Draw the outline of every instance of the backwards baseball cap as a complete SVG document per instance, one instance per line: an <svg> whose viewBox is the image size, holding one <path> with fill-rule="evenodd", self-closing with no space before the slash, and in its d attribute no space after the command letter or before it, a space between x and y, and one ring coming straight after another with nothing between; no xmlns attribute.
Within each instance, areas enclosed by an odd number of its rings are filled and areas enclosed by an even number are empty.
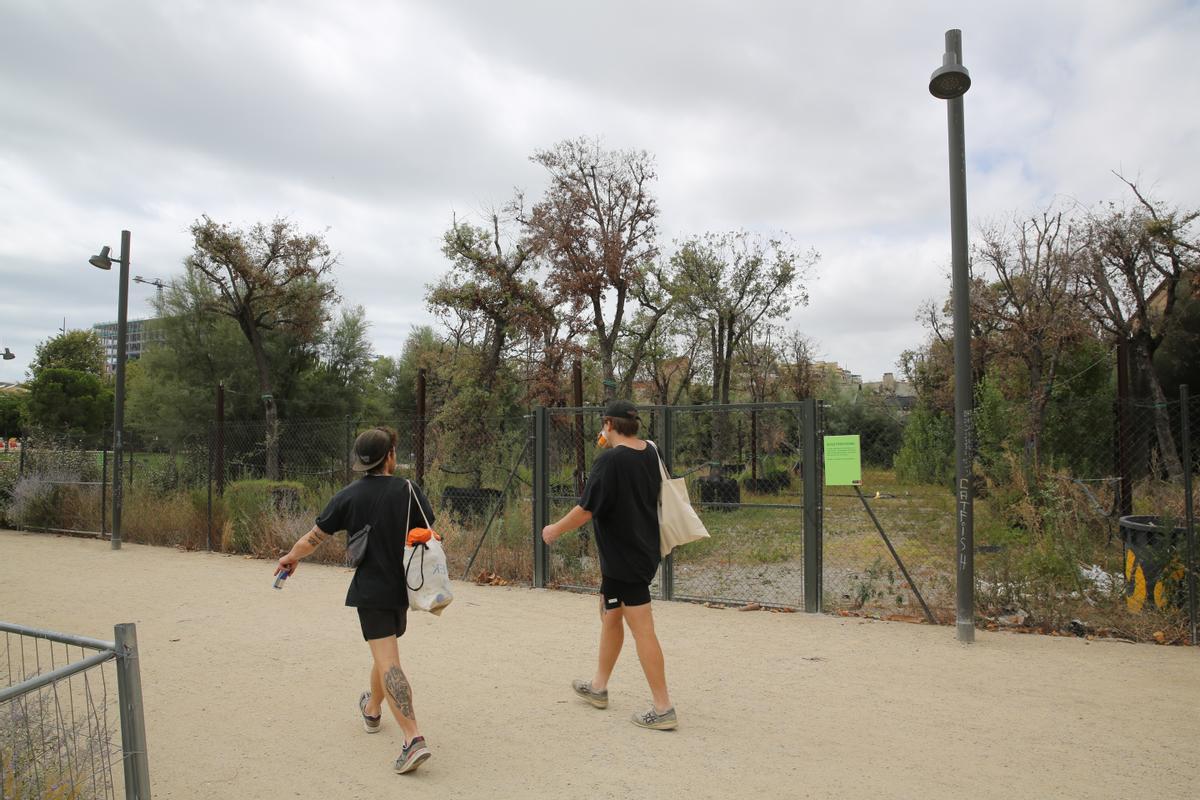
<svg viewBox="0 0 1200 800"><path fill-rule="evenodd" d="M628 400L622 399L618 399L610 402L605 409L603 417L633 419L640 419L636 406Z"/></svg>
<svg viewBox="0 0 1200 800"><path fill-rule="evenodd" d="M373 428L358 435L354 444L352 469L357 472L366 472L381 464L387 457L393 446L390 432L380 428Z"/></svg>

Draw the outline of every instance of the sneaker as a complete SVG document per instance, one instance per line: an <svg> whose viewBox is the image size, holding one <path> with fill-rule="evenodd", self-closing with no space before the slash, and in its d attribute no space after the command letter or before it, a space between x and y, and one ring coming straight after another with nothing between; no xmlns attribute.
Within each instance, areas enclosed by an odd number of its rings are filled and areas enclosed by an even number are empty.
<svg viewBox="0 0 1200 800"><path fill-rule="evenodd" d="M657 712L652 704L647 711L632 715L632 722L639 727L657 730L672 730L678 727L677 718L674 707L662 713Z"/></svg>
<svg viewBox="0 0 1200 800"><path fill-rule="evenodd" d="M608 704L608 693L606 689L598 691L592 689L590 681L573 680L572 687L576 694L586 700L595 707L601 709L607 708Z"/></svg>
<svg viewBox="0 0 1200 800"><path fill-rule="evenodd" d="M360 697L359 704L359 708L363 723L364 728L367 733L375 733L379 732L381 725L382 714L374 717L367 715L365 709L371 697L371 693L369 690L364 692Z"/></svg>
<svg viewBox="0 0 1200 800"><path fill-rule="evenodd" d="M431 753L422 736L417 736L404 746L402 752L397 758L394 764L394 771L399 774L403 774L415 770L418 766L431 757Z"/></svg>

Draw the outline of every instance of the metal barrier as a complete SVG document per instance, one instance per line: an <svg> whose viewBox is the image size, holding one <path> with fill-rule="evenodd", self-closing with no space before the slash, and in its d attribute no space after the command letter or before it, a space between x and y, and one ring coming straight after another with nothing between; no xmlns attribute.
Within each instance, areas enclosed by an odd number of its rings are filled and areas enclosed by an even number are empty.
<svg viewBox="0 0 1200 800"><path fill-rule="evenodd" d="M0 632L4 632L4 674L8 684L0 689L0 797L17 799L58 797L117 798L122 787L126 800L150 800L150 788L136 630L133 623L118 624L112 642L0 622ZM104 671L108 662L114 662L120 725L120 748L115 747L109 723L109 678ZM114 751L123 764L121 775L114 772Z"/></svg>

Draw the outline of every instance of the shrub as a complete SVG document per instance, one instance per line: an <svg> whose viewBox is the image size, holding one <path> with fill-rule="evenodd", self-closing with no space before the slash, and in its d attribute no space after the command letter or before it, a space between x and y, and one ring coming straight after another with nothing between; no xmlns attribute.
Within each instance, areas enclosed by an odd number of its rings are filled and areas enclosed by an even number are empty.
<svg viewBox="0 0 1200 800"><path fill-rule="evenodd" d="M19 465L16 460L5 459L0 461L0 525L11 525L15 523L9 512L15 487L19 477Z"/></svg>
<svg viewBox="0 0 1200 800"><path fill-rule="evenodd" d="M126 496L122 524L122 535L125 540L145 544L181 547L188 550L205 549L208 544L208 502L207 489L156 495L145 492ZM223 517L220 498L213 496L213 545L219 548Z"/></svg>
<svg viewBox="0 0 1200 800"><path fill-rule="evenodd" d="M299 482L282 482L263 480L237 481L226 487L224 500L227 513L229 540L225 546L233 552L256 553L256 542L267 528L272 517L295 515L301 512L301 502L305 487Z"/></svg>
<svg viewBox="0 0 1200 800"><path fill-rule="evenodd" d="M7 513L7 518L19 526L38 527L59 527L59 510L61 498L61 487L46 480L69 479L69 476L44 475L46 476L28 476L18 479L13 487Z"/></svg>
<svg viewBox="0 0 1200 800"><path fill-rule="evenodd" d="M903 433L902 443L894 462L898 479L902 482L920 484L952 485L954 473L954 435L953 420L932 410L922 404L917 406L909 417Z"/></svg>

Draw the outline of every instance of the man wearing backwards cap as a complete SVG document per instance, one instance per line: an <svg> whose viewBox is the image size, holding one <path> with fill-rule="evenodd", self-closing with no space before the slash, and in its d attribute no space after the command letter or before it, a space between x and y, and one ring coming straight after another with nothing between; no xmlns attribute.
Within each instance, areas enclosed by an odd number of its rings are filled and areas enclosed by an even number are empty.
<svg viewBox="0 0 1200 800"><path fill-rule="evenodd" d="M599 709L608 707L607 685L623 644L625 623L635 639L637 653L651 690L653 702L649 710L633 715L632 722L641 727L667 731L677 727L677 717L666 686L664 660L653 622L649 587L660 562L658 506L661 478L656 450L637 436L640 421L636 407L627 400L615 400L605 409L599 445L609 449L596 458L579 502L561 521L545 527L541 535L547 544L591 520L593 524L601 569L601 630L597 671L591 681L573 681L574 692Z"/></svg>
<svg viewBox="0 0 1200 800"><path fill-rule="evenodd" d="M401 481L392 477L396 467L396 433L381 426L361 433L354 443L353 469L364 476L342 489L328 504L311 530L296 543L288 554L279 559L276 573L293 573L300 562L337 531L358 531L370 523L365 556L356 569L347 594L346 605L357 608L362 634L374 656L369 689L359 697L359 710L366 733L379 732L385 697L403 733L405 744L393 767L398 774L412 771L432 755L419 731L413 707L412 689L400 665L397 639L405 633L408 605L403 563L407 521L434 518L428 500L414 483L411 496Z"/></svg>

